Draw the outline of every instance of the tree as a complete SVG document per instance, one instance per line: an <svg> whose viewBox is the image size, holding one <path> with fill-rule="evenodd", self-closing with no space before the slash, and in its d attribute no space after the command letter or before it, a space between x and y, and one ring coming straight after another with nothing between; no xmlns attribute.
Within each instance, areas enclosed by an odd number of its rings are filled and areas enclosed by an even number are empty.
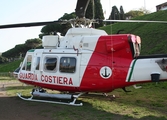
<svg viewBox="0 0 167 120"><path fill-rule="evenodd" d="M76 18L75 12L73 12L69 14L67 13L66 13L60 18L58 19L61 20L68 20Z"/></svg>
<svg viewBox="0 0 167 120"><path fill-rule="evenodd" d="M60 24L52 23L54 24L49 24L44 26L41 30L41 33L43 34L39 34L39 38L41 38L41 40L44 35L48 35L54 32L59 32L63 35L65 35L68 29L72 27L71 26L69 23L65 24ZM60 18L57 20L68 20L76 18L76 16L74 12L73 12L69 14L67 13L66 13Z"/></svg>
<svg viewBox="0 0 167 120"><path fill-rule="evenodd" d="M122 6L120 6L120 20L125 20L125 16L124 11Z"/></svg>
<svg viewBox="0 0 167 120"><path fill-rule="evenodd" d="M111 13L109 17L110 20L119 20L120 18L120 14L116 6L113 6L112 9Z"/></svg>
<svg viewBox="0 0 167 120"><path fill-rule="evenodd" d="M94 5L93 7L93 3L91 0L90 2L87 9L85 16L86 18L91 19L102 19L103 21L104 17L102 6L100 0L94 0ZM103 23L99 23L101 24L96 24L95 27L96 28L103 26Z"/></svg>
<svg viewBox="0 0 167 120"><path fill-rule="evenodd" d="M152 12L143 7L142 7L138 10L141 11L145 14L148 14Z"/></svg>
<svg viewBox="0 0 167 120"><path fill-rule="evenodd" d="M42 39L43 36L46 35L47 35L53 32L59 32L62 34L60 35L65 35L69 28L71 28L71 26L68 22L68 24L53 24L55 23L44 26L41 30L41 33L43 34L39 34L39 37ZM91 19L93 18L93 15L95 18L96 19L104 19L104 17L102 7L100 0L95 0L94 5L95 3L94 7L95 5L95 15L94 16L93 14L93 4L91 0L89 4L88 6L87 9L85 16L86 18ZM71 14L66 13L60 18L58 19L61 20L68 20L76 18L75 12L74 12L70 13ZM99 27L103 26L103 23L102 23L95 25L95 27Z"/></svg>
<svg viewBox="0 0 167 120"><path fill-rule="evenodd" d="M7 58L6 58L2 56L0 56L0 64L3 63L7 62Z"/></svg>
<svg viewBox="0 0 167 120"><path fill-rule="evenodd" d="M24 44L20 44L18 45L17 45L13 48L7 51L2 53L2 56L8 58L18 57L21 55L19 54L25 55L28 50L30 49L32 49Z"/></svg>
<svg viewBox="0 0 167 120"><path fill-rule="evenodd" d="M135 17L144 15L144 12L139 10L133 10L129 11L129 12L125 14L126 18L131 19L131 18L135 18Z"/></svg>
<svg viewBox="0 0 167 120"><path fill-rule="evenodd" d="M41 39L37 38L33 38L35 39L28 39L25 43L25 45L31 48L32 49L34 49L42 44L42 43Z"/></svg>

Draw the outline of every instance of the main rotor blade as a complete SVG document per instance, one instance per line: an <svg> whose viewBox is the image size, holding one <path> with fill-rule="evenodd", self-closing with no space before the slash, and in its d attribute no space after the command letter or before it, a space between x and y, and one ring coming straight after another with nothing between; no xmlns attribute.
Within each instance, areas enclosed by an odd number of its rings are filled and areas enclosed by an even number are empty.
<svg viewBox="0 0 167 120"><path fill-rule="evenodd" d="M86 17L85 16L86 10L90 1L91 0L78 0L77 3L76 10L75 8L76 16L80 18Z"/></svg>
<svg viewBox="0 0 167 120"><path fill-rule="evenodd" d="M155 21L141 20L102 20L105 22L132 22L136 23L134 22L141 23L167 23L167 21Z"/></svg>
<svg viewBox="0 0 167 120"><path fill-rule="evenodd" d="M59 24L63 21L49 21L45 22L39 22L25 23L14 24L0 25L0 29L10 28L23 27L27 27L38 26L42 26L48 24L55 23Z"/></svg>

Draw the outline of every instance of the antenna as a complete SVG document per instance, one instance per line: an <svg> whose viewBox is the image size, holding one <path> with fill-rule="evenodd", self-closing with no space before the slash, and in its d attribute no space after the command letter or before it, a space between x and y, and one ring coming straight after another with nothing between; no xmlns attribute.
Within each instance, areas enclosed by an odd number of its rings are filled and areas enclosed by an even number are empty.
<svg viewBox="0 0 167 120"><path fill-rule="evenodd" d="M95 15L95 7L94 0L92 0L92 10L93 14L92 18L94 21ZM93 28L95 28L95 24L93 22L92 24Z"/></svg>
<svg viewBox="0 0 167 120"><path fill-rule="evenodd" d="M93 18L92 19L96 18L95 17L95 7L94 0L92 0L92 4L93 14Z"/></svg>

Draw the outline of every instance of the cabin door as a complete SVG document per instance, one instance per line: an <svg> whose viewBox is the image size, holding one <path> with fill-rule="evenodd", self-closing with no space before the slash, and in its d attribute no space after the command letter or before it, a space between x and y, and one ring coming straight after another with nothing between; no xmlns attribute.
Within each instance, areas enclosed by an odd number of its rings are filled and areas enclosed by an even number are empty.
<svg viewBox="0 0 167 120"><path fill-rule="evenodd" d="M34 76L36 76L36 81L37 79L36 83L38 81L39 82L41 78L42 66L42 62L41 64L42 60L41 61L42 57L42 52L38 53L35 53L34 56L34 62L33 66Z"/></svg>
<svg viewBox="0 0 167 120"><path fill-rule="evenodd" d="M56 85L61 86L78 87L79 87L80 83L79 74L80 56L76 54L57 54L43 54L42 61L42 69L43 69L41 73L41 81L42 83Z"/></svg>

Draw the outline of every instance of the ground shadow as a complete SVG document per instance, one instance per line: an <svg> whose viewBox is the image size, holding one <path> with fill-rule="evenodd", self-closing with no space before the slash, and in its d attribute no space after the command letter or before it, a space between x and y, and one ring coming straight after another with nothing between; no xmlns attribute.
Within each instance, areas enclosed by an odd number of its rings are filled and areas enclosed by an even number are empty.
<svg viewBox="0 0 167 120"><path fill-rule="evenodd" d="M139 119L132 117L129 115L121 115L121 113L116 114L111 111L107 111L101 110L89 103L84 101L84 97L92 99L98 99L102 101L105 100L109 100L108 98L95 95L85 95L87 96L83 96L81 100L77 101L83 103L83 106L81 107L72 106L64 105L53 104L47 103L41 103L26 101L21 100L21 99L16 96L11 97L7 96L3 97L3 95L0 99L0 107L1 105L0 114L0 119L9 120L30 120L28 119L34 120L38 119L43 120L112 120L110 119L115 120L166 120L166 118L164 117L158 117L151 115L145 116ZM23 89L23 87L15 86L16 87L11 87L7 89Z"/></svg>

